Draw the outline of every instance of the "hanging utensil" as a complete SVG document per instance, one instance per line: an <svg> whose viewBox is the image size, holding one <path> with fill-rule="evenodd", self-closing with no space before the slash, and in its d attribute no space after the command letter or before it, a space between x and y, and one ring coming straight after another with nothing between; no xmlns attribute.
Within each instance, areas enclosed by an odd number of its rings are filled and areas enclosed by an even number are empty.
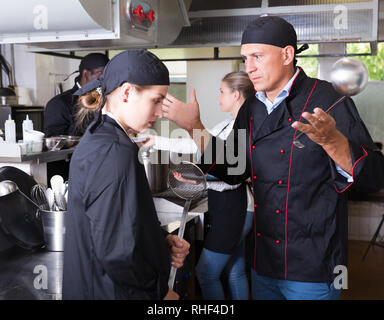
<svg viewBox="0 0 384 320"><path fill-rule="evenodd" d="M331 75L331 81L335 90L343 96L337 100L334 104L325 111L328 114L334 110L338 106L349 96L352 96L357 94L364 90L368 82L368 73L367 69L363 63L359 60L352 58L342 58L335 62L336 63L332 66ZM298 139L305 133L301 132L297 134L293 142L294 145L299 148L303 148L306 146Z"/></svg>
<svg viewBox="0 0 384 320"><path fill-rule="evenodd" d="M170 170L168 174L168 183L172 191L179 197L186 200L181 218L178 234L179 240L183 239L189 208L192 200L202 197L206 188L206 180L204 174L199 167L192 163L187 161L182 161L181 164ZM173 289L177 269L172 265L169 278L168 285L170 289Z"/></svg>

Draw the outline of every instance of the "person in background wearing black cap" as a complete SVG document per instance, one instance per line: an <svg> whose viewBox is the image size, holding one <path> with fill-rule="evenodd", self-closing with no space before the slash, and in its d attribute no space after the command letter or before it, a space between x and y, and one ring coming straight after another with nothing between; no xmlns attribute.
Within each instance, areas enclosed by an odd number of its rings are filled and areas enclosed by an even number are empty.
<svg viewBox="0 0 384 320"><path fill-rule="evenodd" d="M127 50L114 57L107 65L101 78L85 85L74 94L79 96L80 106L99 112L97 117L88 128L76 149L71 161L69 184L68 215L66 222L66 231L63 278L63 299L177 299L178 295L167 287L170 268L169 250L174 267L181 267L185 258L189 251L189 243L184 240L180 241L176 235L166 234L161 229L143 165L139 162L138 155L139 148L129 135L138 133L152 126L158 117L162 116L161 106L169 86L169 74L165 65L153 54L144 50Z"/></svg>
<svg viewBox="0 0 384 320"><path fill-rule="evenodd" d="M283 19L275 16L263 16L247 25L242 37L241 54L244 58L246 71L254 85L256 95L248 99L240 109L234 125L233 135L229 137L226 143L208 134L200 120L198 103L195 98L188 104L177 101L166 100L163 107L164 115L189 131L203 154L201 168L207 172L231 184L237 184L250 177L252 181L255 202L254 207L254 219L251 245L252 299L339 299L341 287L347 284L334 280L338 274L337 267L347 265L348 220L346 190L351 187L364 192L376 192L384 186L384 157L376 148L351 99L347 98L343 104L329 115L323 111L341 97L328 82L308 77L300 67L296 67L296 54L300 52L297 48L297 37L293 26ZM231 150L246 158L247 165L244 173L236 176L228 174L228 168L238 166L224 157ZM292 144L299 130L306 134L299 139L306 147L301 150ZM239 130L245 130L247 139L240 139Z"/></svg>
<svg viewBox="0 0 384 320"><path fill-rule="evenodd" d="M81 61L79 67L79 76L75 78L75 84L73 88L62 93L52 98L47 104L45 109L44 128L46 137L66 135L82 136L87 126L92 120L91 119L79 126L76 125L76 113L78 112L77 101L77 97L72 94L87 83L100 77L103 72L105 65L108 63L109 59L105 54L97 53L92 53L85 56Z"/></svg>
<svg viewBox="0 0 384 320"><path fill-rule="evenodd" d="M86 128L93 119L93 113L88 113L86 117L77 118L77 114L81 114L81 109L77 105L77 96L73 96L76 91L87 83L100 77L109 59L105 54L97 53L92 53L85 56L81 61L79 67L79 75L75 79L75 84L73 88L62 93L54 97L47 103L44 114L44 132L46 137L59 136L59 135L82 136ZM63 160L61 161L49 162L47 165L47 173L48 181L54 175L61 175L66 180L68 179L69 165L68 161Z"/></svg>

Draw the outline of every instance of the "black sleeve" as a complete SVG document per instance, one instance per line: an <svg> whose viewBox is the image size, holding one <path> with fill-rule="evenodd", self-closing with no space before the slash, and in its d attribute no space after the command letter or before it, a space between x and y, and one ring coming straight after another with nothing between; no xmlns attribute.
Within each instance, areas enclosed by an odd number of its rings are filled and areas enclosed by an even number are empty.
<svg viewBox="0 0 384 320"><path fill-rule="evenodd" d="M73 121L72 116L70 112L70 107L68 104L69 102L61 96L56 96L49 101L46 106L44 116L44 132L47 138L48 137L62 135L69 135L69 129Z"/></svg>
<svg viewBox="0 0 384 320"><path fill-rule="evenodd" d="M96 256L108 275L120 288L134 290L137 296L146 297L153 299L162 299L168 291L168 279L170 267L170 260L166 244L150 193L145 191L141 175L138 175L139 165L136 161L119 163L127 166L120 170L125 170L125 176L116 180L104 187L101 193L94 197L93 202L88 204L86 213L90 220L90 225L92 240ZM115 159L111 165L111 170L118 163L120 159Z"/></svg>
<svg viewBox="0 0 384 320"><path fill-rule="evenodd" d="M212 175L229 184L238 184L246 180L249 176L249 165L247 162L247 151L249 147L249 144L247 140L246 129L244 125L240 130L239 117L235 121L233 128L231 132L225 141L217 137L212 136L209 143L201 157L198 165L202 169L204 173Z"/></svg>
<svg viewBox="0 0 384 320"><path fill-rule="evenodd" d="M360 117L352 99L348 98L344 104L338 108L336 115L335 113L336 124L338 128L348 139L350 146L350 151L352 159L353 167L352 171L353 183L348 183L347 179L338 174L334 165L332 166L332 174L335 180L335 187L338 192L342 192L346 190L350 187L356 191L363 192L376 192L384 187L384 157L380 150L378 150L371 137L366 127Z"/></svg>

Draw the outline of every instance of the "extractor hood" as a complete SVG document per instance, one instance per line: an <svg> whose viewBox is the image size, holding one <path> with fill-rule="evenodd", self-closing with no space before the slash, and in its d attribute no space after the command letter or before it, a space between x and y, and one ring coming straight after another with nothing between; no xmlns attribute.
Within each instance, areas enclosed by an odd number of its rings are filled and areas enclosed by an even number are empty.
<svg viewBox="0 0 384 320"><path fill-rule="evenodd" d="M172 43L172 47L231 46L236 46L240 44L242 33L248 23L262 15L277 15L284 18L292 24L297 32L299 42L313 43L328 42L374 42L379 39L383 38L383 30L379 31L379 0L373 0L250 0L235 1L231 0L193 0L189 10L190 27L184 27L176 40Z"/></svg>
<svg viewBox="0 0 384 320"><path fill-rule="evenodd" d="M18 0L16 1L7 1L7 6L0 11L0 44L13 43L28 44L31 51L62 51L79 50L114 49L134 47L153 47L166 46L176 39L186 21L187 13L191 0L70 0Z"/></svg>

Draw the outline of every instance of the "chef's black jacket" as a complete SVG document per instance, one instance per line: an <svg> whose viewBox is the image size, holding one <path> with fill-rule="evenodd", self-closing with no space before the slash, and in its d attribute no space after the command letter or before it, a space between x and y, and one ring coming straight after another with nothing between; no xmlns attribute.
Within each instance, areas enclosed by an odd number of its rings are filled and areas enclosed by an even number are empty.
<svg viewBox="0 0 384 320"><path fill-rule="evenodd" d="M114 120L104 114L102 122L92 134L88 129L75 150L70 167L68 213L66 223L63 282L63 299L162 299L168 291L168 279L170 267L170 261L164 233L161 229L143 166L138 159L138 148Z"/></svg>
<svg viewBox="0 0 384 320"><path fill-rule="evenodd" d="M348 220L346 190L351 187L364 192L375 192L384 186L384 157L376 148L365 126L359 116L353 101L349 98L331 114L336 121L337 128L348 138L353 165L353 183L348 183L346 178L339 174L334 163L322 148L304 135L300 139L306 148L300 149L292 145L294 137L298 132L290 125L297 120L304 121L301 114L305 111L312 113L315 107L326 109L340 97L329 82L307 77L301 68L290 89L289 96L274 110L268 115L264 104L254 96L248 99L240 109L232 133L225 142L213 137L203 155L201 168L213 175L231 184L237 184L251 176L254 192L254 220L252 236L252 249L251 264L258 274L277 279L311 282L331 282L335 278L334 269L336 265L347 265ZM223 156L235 149L235 156L246 156L246 171L239 175L229 175L227 170L231 165ZM239 129L245 129L245 139L238 138Z"/></svg>
<svg viewBox="0 0 384 320"><path fill-rule="evenodd" d="M52 98L47 104L45 109L44 118L44 129L46 137L56 136L63 135L70 135L79 136L83 135L85 130L80 129L76 127L75 115L77 111L77 96L72 95L78 90L77 84L71 89L66 91Z"/></svg>
<svg viewBox="0 0 384 320"><path fill-rule="evenodd" d="M89 121L93 119L93 114L90 115L82 125L76 125L76 113L78 109L77 103L78 97L73 95L78 90L78 86L76 84L73 88L62 93L54 97L47 103L44 114L44 128L45 136L48 137L63 135L81 136L84 134L85 130L89 123ZM64 160L52 162L47 163L47 172L48 180L55 175L61 175L64 180L68 180L69 168L69 162Z"/></svg>

